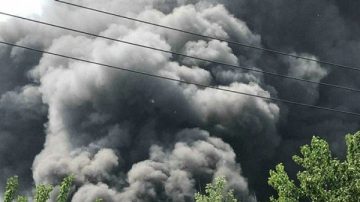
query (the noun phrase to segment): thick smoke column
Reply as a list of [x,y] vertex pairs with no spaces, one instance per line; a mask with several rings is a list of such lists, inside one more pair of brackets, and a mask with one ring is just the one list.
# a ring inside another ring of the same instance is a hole
[[[229,179],[229,188],[235,189],[237,194],[245,200],[254,200],[249,191],[246,180],[241,174],[241,169],[233,149],[219,138],[211,137],[207,129],[232,130],[232,119],[238,119],[239,124],[251,118],[265,120],[273,128],[278,119],[279,109],[276,105],[250,97],[238,96],[216,91],[134,75],[128,73],[105,69],[97,66],[62,59],[43,54],[38,65],[29,72],[29,76],[37,83],[42,100],[48,107],[48,122],[46,126],[46,138],[43,150],[37,155],[33,164],[33,176],[36,183],[56,183],[65,175],[72,173],[76,176],[77,190],[74,194],[73,201],[90,201],[100,196],[110,201],[154,201],[171,199],[175,201],[192,201],[196,186],[208,182],[215,176],[222,175]],[[206,84],[221,84],[225,88],[263,95],[270,95],[262,87],[261,76],[239,71],[230,70],[197,61],[173,59],[170,55],[108,41],[46,30],[48,39],[40,41],[31,38],[39,31],[25,29],[28,33],[18,34],[27,36],[25,40],[13,39],[14,35],[5,35],[3,38],[27,45],[41,46],[50,51],[95,60],[100,62]],[[173,50],[192,55],[236,64],[243,60],[250,64],[257,56],[252,54],[235,55],[226,43],[215,41],[208,42],[184,35],[139,24],[121,24],[116,21],[99,17],[99,22],[92,22],[91,31],[116,38],[169,50]],[[181,6],[167,14],[152,8],[150,2],[141,9],[133,8],[133,15],[159,23],[196,32],[203,30],[208,34],[227,38],[236,33],[238,39],[260,45],[260,37],[251,33],[244,23],[234,18],[221,5],[201,4]],[[44,13],[43,18],[63,23],[69,20],[55,17],[51,14]],[[69,18],[85,15],[77,10],[67,10]],[[190,24],[188,16],[195,16]],[[49,9],[60,9],[48,4]],[[85,20],[80,26],[87,26]],[[275,134],[270,140],[277,139]],[[113,6],[110,2],[107,9]]]
[[[192,130],[199,127],[206,128],[211,119],[217,127],[225,130],[231,130],[230,122],[240,114],[247,114],[246,117],[239,118],[239,122],[246,121],[257,114],[269,123],[275,124],[278,117],[279,110],[277,106],[254,98],[237,96],[187,85],[178,84],[105,69],[92,65],[47,56],[43,56],[39,64],[32,72],[32,76],[39,81],[44,101],[49,105],[49,119],[47,136],[44,149],[36,158],[33,165],[33,175],[36,183],[53,183],[68,173],[74,173],[77,177],[78,183],[87,185],[74,194],[74,201],[90,200],[86,190],[91,189],[102,194],[105,187],[99,182],[106,182],[114,187],[119,186],[124,188],[115,193],[110,187],[105,197],[109,200],[120,201],[154,201],[172,199],[176,201],[190,201],[194,196],[196,179],[203,183],[217,175],[224,175],[232,179],[230,183],[245,200],[249,194],[246,181],[241,175],[240,168],[235,161],[235,155],[232,149],[220,139],[214,139]],[[217,78],[210,75],[213,68],[220,74],[221,70],[208,64],[199,64],[193,61],[185,61],[184,65],[172,59],[170,55],[97,39],[92,39],[81,36],[61,36],[54,40],[48,49],[53,52],[67,53],[70,49],[76,57],[89,58],[100,62],[196,82],[200,81],[206,84],[217,82]],[[231,60],[234,64],[239,62],[226,43],[200,41],[181,35],[176,36],[167,32],[154,30],[145,25],[130,26],[115,24],[101,32],[116,38],[169,50],[183,51],[188,54],[211,54],[206,57],[219,60]],[[241,23],[232,18],[222,6],[188,5],[174,10],[171,14],[165,15],[156,10],[147,10],[140,13],[141,18],[151,19],[170,26],[179,27],[181,22],[190,25],[182,16],[196,15],[198,30],[209,28],[209,33],[227,35],[225,28],[243,30],[245,36],[256,41],[260,37],[249,35],[250,31]],[[224,88],[258,94],[269,94],[254,82],[242,83],[234,80]],[[223,28],[209,18],[220,13],[230,16],[223,23],[231,23]],[[116,175],[117,172],[124,173],[125,179]],[[125,180],[125,185],[118,184]],[[191,154],[193,158],[187,159]]]
[[[29,190],[31,168],[35,183],[58,183],[61,178],[70,173],[75,174],[76,182],[72,201],[92,201],[99,196],[108,201],[191,201],[196,190],[217,176],[226,176],[230,186],[243,201],[263,200],[266,195],[266,179],[268,170],[278,161],[286,161],[299,145],[304,143],[315,133],[327,135],[333,143],[333,147],[341,151],[340,136],[335,136],[358,128],[358,122],[340,115],[277,104],[255,98],[151,78],[47,55],[40,55],[18,49],[1,47],[0,102],[0,139],[4,143],[0,148],[0,172],[5,177],[18,173],[28,181],[24,188]],[[284,98],[311,104],[319,104],[331,107],[343,106],[348,110],[356,111],[356,105],[342,98],[343,92],[287,80],[275,79],[256,73],[233,69],[110,41],[83,36],[18,20],[1,22],[0,38],[7,41],[121,67],[258,95]],[[72,2],[102,9],[189,31],[223,38],[257,46],[269,45],[303,56],[342,61],[340,52],[328,45],[328,37],[318,38],[321,49],[307,42],[312,36],[301,38],[291,31],[280,42],[278,32],[285,29],[286,19],[295,19],[289,26],[293,30],[304,20],[292,13],[279,12],[280,19],[271,17],[267,9],[290,4],[283,1],[268,1],[256,4],[251,1],[209,1],[114,0],[103,2],[78,0]],[[309,62],[270,55],[255,51],[230,46],[226,43],[215,40],[210,41],[176,32],[84,11],[53,2],[44,5],[42,20],[123,40],[237,65],[254,65],[266,70],[306,79],[356,86],[356,81],[344,80],[353,76],[344,72]],[[348,40],[354,37],[342,23],[351,17],[334,12],[337,4],[323,1],[311,6],[315,8],[326,5],[324,16],[331,16],[346,34]],[[315,34],[316,25],[308,24],[304,28],[311,34]],[[311,3],[304,1],[298,5],[303,7],[299,15],[303,14]],[[339,48],[351,42],[341,41]],[[356,95],[351,95],[351,101],[358,100]],[[333,35],[332,40],[339,39],[340,35]],[[13,152],[9,162],[9,151]]]

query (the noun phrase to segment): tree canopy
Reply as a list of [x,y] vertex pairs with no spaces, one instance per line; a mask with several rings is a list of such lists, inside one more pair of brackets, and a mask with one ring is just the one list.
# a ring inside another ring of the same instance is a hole
[[[16,195],[18,191],[19,183],[18,178],[19,177],[15,176],[14,177],[10,177],[7,181],[7,183],[4,196],[4,202],[12,202],[16,199],[17,202],[27,202],[28,198],[25,196],[18,195],[16,198]],[[74,180],[74,178],[72,175],[63,179],[63,180],[60,185],[59,196],[58,194],[56,202],[66,202],[68,199],[71,187]],[[51,185],[45,185],[41,184],[36,186],[35,194],[34,198],[34,202],[47,202],[50,197],[50,193],[52,192],[54,187]]]
[[237,200],[234,195],[232,190],[228,191],[225,190],[226,182],[225,178],[221,177],[217,177],[214,182],[215,183],[210,183],[206,185],[205,191],[205,195],[198,193],[195,194],[195,201],[198,202],[237,202]]
[[275,169],[270,171],[270,175],[268,182],[277,192],[277,198],[271,196],[270,200],[274,202],[291,202],[302,201],[327,202],[339,202],[360,201],[360,132],[353,135],[350,134],[345,137],[347,149],[346,159],[342,161],[332,156],[329,145],[325,140],[318,137],[313,137],[310,145],[302,146],[300,150],[301,156],[294,155],[293,160],[303,169],[297,173],[297,181],[291,180],[286,172],[283,164],[278,164]]

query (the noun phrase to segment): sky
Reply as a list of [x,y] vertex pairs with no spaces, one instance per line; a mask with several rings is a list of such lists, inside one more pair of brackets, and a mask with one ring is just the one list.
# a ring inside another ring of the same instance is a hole
[[[26,16],[33,15],[40,15],[42,11],[42,4],[43,6],[45,0],[15,0],[11,1],[7,0],[0,0],[1,8],[1,12],[5,12],[15,14]],[[4,21],[10,18],[3,16],[2,17],[1,15],[0,20],[0,21]]]
[[[21,193],[30,195],[32,185],[44,183],[57,184],[65,175],[74,174],[76,181],[72,194],[72,202],[92,201],[99,197],[109,201],[168,201],[183,202],[192,201],[194,193],[218,176],[224,176],[228,181],[228,186],[241,201],[266,201],[273,191],[267,184],[269,170],[282,161],[292,177],[298,169],[290,157],[298,153],[300,145],[308,144],[314,134],[328,140],[334,154],[340,158],[345,154],[344,135],[359,131],[360,118],[327,111],[317,110],[239,95],[213,89],[156,79],[85,63],[0,45],[0,147],[0,188],[3,189],[7,178],[16,174],[20,177]],[[264,48],[270,48],[296,55],[356,67],[360,67],[360,26],[358,12],[360,5],[357,1],[327,0],[262,0],[131,0],[110,0],[106,1],[86,0],[72,0],[71,2],[168,26]],[[0,40],[21,45],[134,70],[251,94],[295,101],[307,104],[360,113],[360,94],[339,89],[274,77],[264,74],[176,56],[45,26],[12,18],[0,18]],[[261,70],[298,78],[350,87],[360,89],[359,72],[341,69],[331,66],[240,47],[222,41],[206,39],[79,9],[53,1],[0,0],[1,11],[117,39],[235,65],[254,66]],[[53,202],[58,188],[52,194]]]

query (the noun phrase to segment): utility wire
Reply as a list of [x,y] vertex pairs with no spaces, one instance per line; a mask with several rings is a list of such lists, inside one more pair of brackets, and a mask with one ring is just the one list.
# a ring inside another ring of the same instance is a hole
[[275,73],[258,69],[255,67],[240,66],[222,62],[206,59],[188,55],[182,53],[171,51],[166,50],[152,47],[131,42],[117,39],[108,37],[87,32],[71,28],[66,27],[45,22],[27,18],[7,13],[0,12],[0,14],[32,22],[61,29],[78,33],[83,34],[94,37],[102,38],[108,40],[117,42],[130,45],[148,49],[180,56],[193,59],[211,63],[226,66],[233,69],[242,69],[254,72],[265,74],[272,76],[277,77],[294,80],[301,82],[304,82],[312,84],[335,88],[359,93],[360,89],[357,89],[349,87],[333,84],[308,80],[296,77],[289,76]]
[[206,88],[214,89],[216,90],[223,91],[235,94],[244,95],[257,98],[262,98],[260,99],[271,101],[289,104],[294,105],[321,110],[350,115],[360,117],[360,113],[353,112],[340,110],[336,109],[307,104],[278,98],[274,98],[258,95],[237,91],[214,86],[187,81],[179,79],[176,79],[164,76],[149,73],[141,71],[133,70],[116,66],[104,64],[102,63],[84,59],[79,58],[65,55],[57,53],[41,50],[25,46],[9,43],[4,41],[0,41],[0,45],[1,44],[24,49],[45,54],[51,55],[64,58],[101,66],[112,69],[120,70],[125,71],[132,73],[150,77],[160,79],[176,82],[182,83],[190,85],[195,85],[199,87]]
[[207,35],[205,35],[184,30],[155,23],[126,16],[101,10],[68,2],[60,0],[54,0],[57,2],[84,9],[92,11],[121,18],[146,24],[163,28],[179,32],[185,33],[191,35],[209,39],[217,40],[229,43],[235,45],[244,47],[275,54],[286,56],[294,58],[301,59],[318,63],[332,66],[344,69],[352,70],[356,71],[360,71],[360,67],[354,67],[335,63],[306,57],[296,55],[277,50],[255,46],[225,39]]

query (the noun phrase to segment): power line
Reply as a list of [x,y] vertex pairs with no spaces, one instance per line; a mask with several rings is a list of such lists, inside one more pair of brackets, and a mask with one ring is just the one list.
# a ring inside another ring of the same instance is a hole
[[195,85],[199,87],[213,89],[226,92],[242,95],[259,98],[266,100],[283,103],[294,105],[321,110],[350,115],[356,116],[360,117],[360,114],[355,112],[345,111],[332,108],[329,108],[313,105],[292,101],[278,98],[274,98],[258,95],[237,91],[227,89],[219,87],[213,86],[187,81],[182,80],[180,79],[176,79],[164,76],[153,74],[145,72],[123,68],[117,66],[109,65],[89,60],[64,55],[57,53],[41,50],[11,43],[0,41],[0,45],[1,44],[24,49],[41,53],[55,56],[87,63],[102,66],[107,68],[125,71],[132,73],[159,79],[182,83],[190,85]]
[[356,89],[349,87],[333,84],[321,82],[317,82],[300,78],[279,74],[257,69],[250,67],[234,65],[222,62],[201,58],[180,53],[152,47],[135,43],[117,39],[108,37],[87,32],[71,28],[66,27],[45,22],[27,18],[11,14],[0,12],[0,14],[20,19],[36,23],[61,29],[78,33],[83,34],[94,37],[102,38],[108,40],[117,42],[130,45],[148,49],[180,56],[193,59],[202,61],[216,64],[226,66],[233,69],[242,69],[258,73],[261,73],[272,76],[277,77],[294,80],[301,82],[304,82],[312,84],[341,89],[344,90],[351,91],[359,93],[360,89]]
[[159,24],[126,16],[101,10],[89,7],[76,4],[59,0],[54,0],[57,2],[84,9],[92,11],[121,18],[146,24],[163,28],[187,34],[204,38],[222,41],[231,44],[244,47],[275,54],[286,56],[294,58],[301,59],[318,63],[332,66],[344,69],[352,70],[356,71],[360,71],[360,68],[335,63],[306,57],[296,55],[277,50],[255,46],[225,39],[207,35],[205,35],[184,30]]

